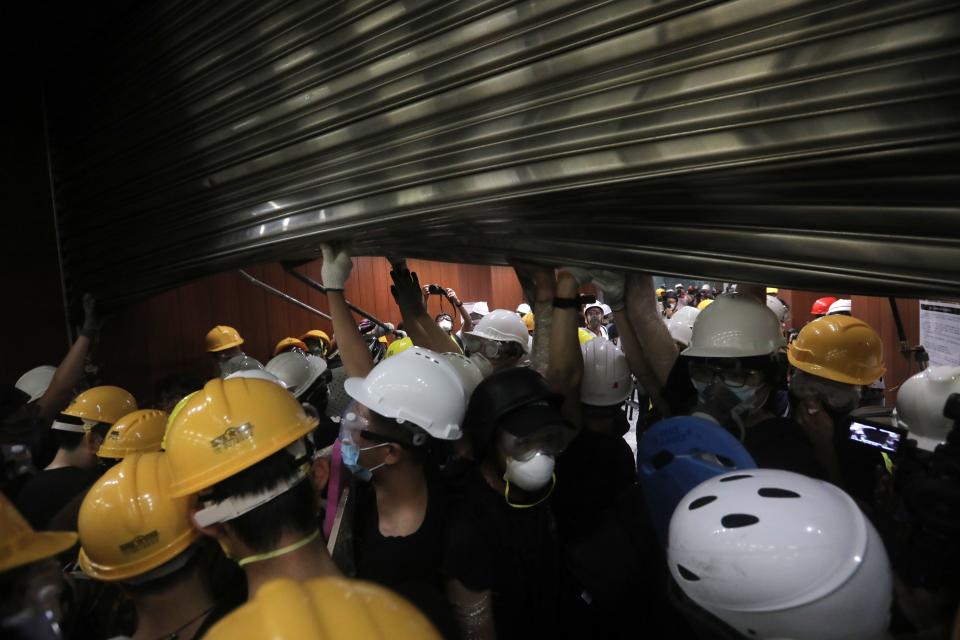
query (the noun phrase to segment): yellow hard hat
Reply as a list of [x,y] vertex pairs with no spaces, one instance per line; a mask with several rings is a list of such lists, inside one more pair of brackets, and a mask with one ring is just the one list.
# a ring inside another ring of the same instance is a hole
[[321,340],[328,347],[331,345],[332,341],[328,334],[321,330],[310,330],[300,337],[300,340],[304,341],[309,338],[313,338]]
[[707,307],[714,302],[714,300],[709,298],[703,300],[698,304],[697,309],[701,311],[705,309]]
[[277,355],[291,348],[297,348],[302,350],[307,353],[309,350],[307,346],[302,340],[296,338],[288,337],[279,341],[276,345],[274,351],[274,355]]
[[78,395],[70,405],[62,413],[88,421],[112,424],[133,411],[137,410],[137,405],[133,396],[123,389],[115,386],[98,386],[87,390]]
[[580,344],[582,345],[596,338],[596,335],[590,331],[582,327],[578,328],[578,335]]
[[242,640],[268,638],[272,640],[347,639],[433,640],[441,637],[419,610],[387,589],[367,582],[332,577],[314,579],[301,583],[285,578],[272,581],[261,587],[253,598],[215,624],[205,637],[209,640]]
[[217,325],[206,334],[206,348],[207,352],[217,352],[241,345],[245,342],[237,330],[232,327],[223,325]]
[[91,487],[80,507],[78,525],[81,547],[78,560],[83,573],[102,581],[123,580],[142,575],[172,560],[189,547],[200,535],[189,519],[194,497],[173,498],[168,493],[171,477],[166,454],[159,452],[132,454],[110,469]]
[[96,455],[103,458],[122,458],[133,453],[160,452],[168,418],[168,414],[164,411],[153,409],[136,410],[114,423],[107,433]]
[[656,289],[656,293],[657,297],[662,297],[666,291],[664,287],[659,287]]
[[0,492],[0,566],[0,572],[2,572],[53,556],[68,549],[76,543],[78,534],[71,532],[38,532],[34,531],[5,495]]
[[289,445],[318,425],[318,419],[307,414],[301,404],[280,385],[266,380],[249,378],[235,378],[230,380],[214,379],[190,397],[171,422],[165,440],[165,446],[172,474],[171,495],[177,497],[199,492],[247,468]]
[[766,287],[765,291],[767,295],[775,295],[779,293],[779,289],[775,287]]
[[522,319],[525,324],[529,333],[535,330],[535,316],[533,312],[531,312],[524,315]]
[[395,340],[389,345],[386,353],[386,357],[390,357],[398,354],[413,346],[414,346],[412,339],[408,337]]
[[809,374],[843,383],[857,385],[869,385],[884,375],[883,348],[879,335],[864,321],[850,316],[832,315],[815,319],[803,327],[788,349],[788,361],[796,368]]

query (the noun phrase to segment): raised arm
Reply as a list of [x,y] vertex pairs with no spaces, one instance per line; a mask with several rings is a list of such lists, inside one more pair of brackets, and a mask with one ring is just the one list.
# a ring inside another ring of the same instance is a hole
[[[636,338],[632,349],[640,352],[632,354],[638,367],[643,363],[662,388],[665,384],[679,355],[676,345],[656,310],[655,292],[650,275],[632,274],[627,277],[626,285],[625,311]],[[632,355],[625,348],[626,353],[629,359]]]
[[327,290],[327,296],[334,330],[343,366],[350,377],[365,377],[372,369],[374,365],[372,357],[360,333],[344,296],[344,289],[352,268],[352,262],[349,253],[343,248],[322,244],[323,260],[321,274],[324,286]]
[[461,318],[461,325],[460,329],[462,333],[465,333],[473,330],[473,322],[470,316],[462,302],[452,288],[446,288],[445,293],[446,297],[450,303],[454,306]]
[[[583,360],[578,335],[578,327],[579,305],[570,306],[562,305],[552,308],[552,318],[550,350],[550,360],[546,377],[556,392],[568,394],[578,391],[583,375]],[[575,277],[566,271],[560,271],[557,277],[555,297],[558,301],[577,300],[579,293],[579,285]]]
[[78,337],[58,367],[46,391],[37,401],[40,415],[43,419],[51,420],[67,406],[71,400],[75,387],[83,374],[85,361],[94,337],[102,323],[96,312],[95,299],[88,293],[83,296],[84,321]]
[[404,260],[393,261],[393,269],[390,274],[394,283],[391,287],[391,292],[400,310],[406,330],[415,345],[441,353],[448,352],[459,352],[459,347],[442,328],[438,326],[428,314],[425,306],[420,283],[416,273],[409,270]]

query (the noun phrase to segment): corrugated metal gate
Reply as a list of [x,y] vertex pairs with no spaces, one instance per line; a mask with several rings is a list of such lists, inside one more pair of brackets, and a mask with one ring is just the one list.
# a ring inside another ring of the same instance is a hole
[[835,2],[792,0],[574,2],[570,0],[428,2],[430,1],[191,1],[159,3],[123,18],[112,38],[72,59],[67,73],[47,86],[48,118],[64,264],[71,295],[90,289],[113,303],[133,299],[204,274],[258,261],[315,257],[321,238],[351,239],[363,254],[394,252],[423,258],[493,262],[516,256],[558,263],[576,261],[728,280],[760,281],[797,288],[908,295],[960,292],[959,150],[960,10],[955,2],[924,0]]

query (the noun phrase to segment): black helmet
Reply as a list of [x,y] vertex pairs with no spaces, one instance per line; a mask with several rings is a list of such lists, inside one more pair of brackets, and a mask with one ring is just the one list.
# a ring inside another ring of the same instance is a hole
[[514,367],[492,374],[478,385],[471,396],[464,419],[464,431],[470,439],[477,461],[483,457],[491,444],[494,433],[500,420],[507,414],[519,408],[534,404],[546,404],[559,409],[563,401],[563,396],[554,392],[543,376],[531,369],[522,367]]

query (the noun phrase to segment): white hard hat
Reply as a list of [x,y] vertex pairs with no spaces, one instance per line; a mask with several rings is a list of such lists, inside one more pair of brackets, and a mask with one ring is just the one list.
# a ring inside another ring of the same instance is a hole
[[33,368],[22,375],[15,383],[15,387],[29,396],[29,402],[35,401],[44,395],[49,386],[56,371],[56,367],[48,365],[44,365]]
[[275,375],[263,369],[254,369],[242,369],[226,375],[224,379],[229,380],[238,378],[257,379],[269,381],[274,383],[287,390],[287,385],[279,378]]
[[610,306],[604,303],[601,306],[602,312],[604,316],[607,316],[612,314],[613,312]]
[[677,283],[674,285],[674,289],[683,289],[684,287],[685,286],[681,283]]
[[532,309],[529,304],[525,303],[520,303],[516,309],[516,313],[523,315],[530,313],[532,313]]
[[614,344],[602,336],[581,345],[584,364],[583,378],[581,384],[581,401],[585,404],[596,406],[604,406],[619,405],[629,397],[631,390],[631,374],[625,354]]
[[[411,347],[393,357],[381,361],[365,378],[353,377],[345,380],[344,389],[348,395],[379,415],[416,425],[435,438],[447,440],[458,439],[461,435],[461,427],[467,403],[467,394],[459,376],[450,363],[438,353],[418,347]],[[507,311],[515,318],[519,321],[515,313]]]
[[852,313],[852,301],[849,299],[838,299],[829,306],[827,315],[838,313]]
[[960,393],[960,367],[937,366],[929,368],[912,376],[901,385],[897,394],[895,413],[898,425],[909,430],[909,437],[916,440],[919,448],[932,452],[938,445],[944,442],[953,425],[953,421],[943,416],[943,410],[948,397],[953,393]]
[[523,320],[514,312],[503,309],[497,309],[480,319],[475,326],[473,330],[464,334],[497,341],[518,343],[527,353],[529,333]]
[[490,313],[489,308],[487,302],[483,301],[477,301],[479,302],[464,303],[464,307],[469,314],[474,313],[484,316],[488,315]]
[[689,346],[692,337],[694,324],[701,311],[694,306],[685,306],[673,314],[673,316],[667,320],[666,324],[672,338],[685,346]]
[[739,470],[711,478],[687,493],[674,511],[669,528],[668,561],[672,575],[687,596],[747,637],[802,640],[881,639],[887,628],[892,594],[892,577],[886,551],[876,531],[849,496],[831,484],[787,471],[771,469]]
[[782,323],[786,321],[788,312],[788,308],[776,295],[766,295],[766,306],[777,316],[778,320]]
[[279,354],[266,363],[265,370],[280,379],[295,397],[301,397],[327,369],[327,362],[322,358],[293,351]]
[[712,291],[712,286],[709,284],[705,284],[701,286],[701,291]]
[[586,314],[586,312],[593,308],[597,308],[603,311],[603,304],[598,301],[586,304],[583,309],[583,313]]
[[685,356],[728,358],[767,355],[775,353],[787,345],[778,319],[767,307],[751,297],[735,295],[721,295],[710,305],[701,311],[694,326],[690,346],[681,353]]
[[452,367],[459,377],[468,398],[471,396],[475,388],[483,381],[484,377],[481,371],[477,365],[467,357],[459,353],[448,352],[441,355]]

